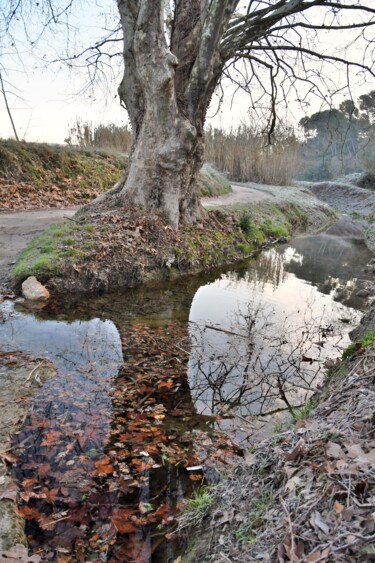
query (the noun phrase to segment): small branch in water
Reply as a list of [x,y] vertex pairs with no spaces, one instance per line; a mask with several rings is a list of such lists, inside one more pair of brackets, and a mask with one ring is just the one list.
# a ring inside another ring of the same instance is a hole
[[36,371],[37,370],[45,363],[45,360],[43,360],[43,361],[33,368],[29,374],[26,380],[26,381],[30,381],[30,380],[32,376]]
[[45,528],[59,523],[60,522],[69,518],[71,518],[71,514],[70,516],[66,516],[44,524],[40,524],[41,529],[42,528]]

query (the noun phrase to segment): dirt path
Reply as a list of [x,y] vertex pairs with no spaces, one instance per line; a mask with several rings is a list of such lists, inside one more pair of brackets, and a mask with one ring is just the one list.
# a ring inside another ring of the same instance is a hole
[[213,207],[233,205],[244,203],[254,203],[275,197],[275,195],[264,186],[260,186],[252,183],[245,184],[247,185],[232,184],[232,192],[226,195],[213,198],[203,198],[202,202],[205,207]]

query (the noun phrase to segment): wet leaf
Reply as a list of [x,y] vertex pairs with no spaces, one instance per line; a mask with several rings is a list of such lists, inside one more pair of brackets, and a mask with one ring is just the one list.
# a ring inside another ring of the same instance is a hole
[[93,474],[97,476],[103,476],[108,475],[113,473],[114,469],[110,459],[107,455],[101,459],[95,462],[95,466],[96,468]]
[[136,511],[129,509],[117,509],[113,512],[112,519],[112,523],[116,529],[120,534],[130,534],[135,532],[137,528],[134,525],[130,520],[130,518],[134,513]]

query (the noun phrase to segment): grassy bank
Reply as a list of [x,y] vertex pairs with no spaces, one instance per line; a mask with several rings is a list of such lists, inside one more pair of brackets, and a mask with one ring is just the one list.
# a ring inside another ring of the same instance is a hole
[[[0,183],[1,203],[0,210],[52,208],[60,208],[84,205],[111,188],[121,177],[128,165],[128,158],[125,154],[115,151],[84,148],[65,147],[61,146],[0,140]],[[229,182],[209,166],[205,166],[200,174],[199,187],[202,196],[211,196],[227,193],[231,190]]]
[[288,237],[294,233],[322,229],[333,220],[334,214],[329,208],[295,188],[274,188],[282,193],[262,202],[236,205],[208,211],[206,219],[200,224],[192,226],[185,225],[177,233],[159,217],[135,208],[107,209],[84,214],[83,220],[71,220],[59,226],[53,226],[32,241],[19,257],[12,273],[17,284],[30,275],[35,275],[54,291],[71,291],[94,292],[138,285],[156,278],[169,277],[211,269],[243,260],[281,237]]

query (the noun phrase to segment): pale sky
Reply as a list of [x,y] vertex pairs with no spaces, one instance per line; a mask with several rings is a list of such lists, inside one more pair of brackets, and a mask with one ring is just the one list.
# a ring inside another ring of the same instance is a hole
[[[91,99],[87,93],[79,94],[88,75],[70,70],[63,64],[44,65],[30,54],[28,44],[22,40],[22,30],[16,36],[21,38],[18,49],[21,53],[19,57],[10,54],[10,49],[0,45],[0,61],[3,78],[7,83],[8,100],[19,137],[29,141],[63,143],[68,134],[69,126],[74,125],[76,118],[96,124],[113,122],[120,125],[126,122],[126,113],[115,96],[120,75],[108,81],[109,85],[105,93],[98,88]],[[68,41],[79,48],[81,36],[101,38],[101,31],[97,28],[103,24],[102,12],[115,4],[110,0],[98,0],[96,4],[91,3],[90,11],[81,11],[72,21],[80,33],[70,32]],[[217,115],[211,121],[214,126],[230,127],[239,125],[244,119],[251,102],[245,93],[240,93],[232,100],[233,88],[228,82],[225,86],[226,101]],[[44,56],[49,60],[56,58],[56,51],[60,52],[66,40],[66,30],[64,26],[59,33],[49,34],[39,42],[35,48],[35,55]],[[3,99],[0,94],[0,137],[7,138],[12,136],[12,130]],[[375,80],[364,82],[363,76],[353,78],[353,94],[354,98],[375,88]],[[288,102],[290,111],[289,121],[297,122],[304,114],[296,101],[296,92],[291,92]],[[321,108],[321,100],[315,98],[306,109],[308,115]],[[356,59],[361,48],[357,42],[350,46],[347,56]],[[331,82],[336,86],[346,78],[345,73],[337,71]],[[343,91],[333,100],[336,106],[349,95]],[[216,113],[218,99],[214,100],[208,114],[209,118]],[[342,41],[347,40],[348,31],[342,31],[340,37]],[[324,40],[328,45],[333,37],[332,32]],[[338,49],[340,42],[337,33],[335,39]],[[285,119],[285,109],[280,116]]]

